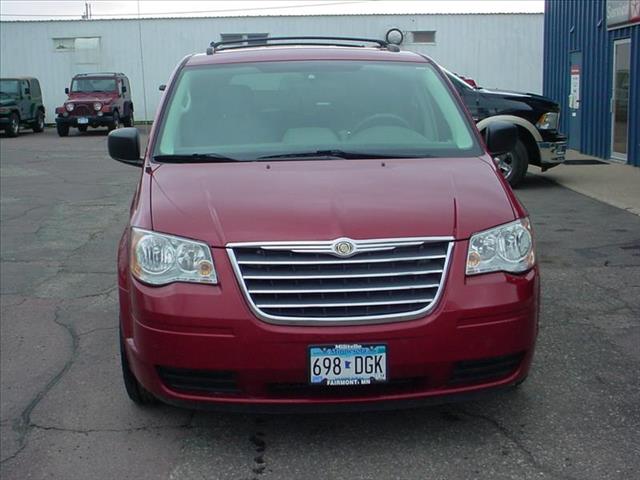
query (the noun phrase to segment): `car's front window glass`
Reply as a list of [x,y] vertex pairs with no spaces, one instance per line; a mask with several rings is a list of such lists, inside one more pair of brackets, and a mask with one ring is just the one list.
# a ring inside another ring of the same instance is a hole
[[0,80],[0,92],[6,95],[19,95],[20,89],[18,80]]
[[116,91],[116,80],[107,78],[83,78],[79,79],[73,79],[71,91],[75,93],[106,92],[111,92]]
[[265,62],[237,65],[215,65],[185,69],[178,80],[161,123],[160,131],[154,155],[216,154],[243,160],[251,160],[266,156],[333,151],[358,152],[401,157],[458,156],[478,155],[482,151],[460,109],[436,70],[426,63],[345,61],[293,61],[289,62]]

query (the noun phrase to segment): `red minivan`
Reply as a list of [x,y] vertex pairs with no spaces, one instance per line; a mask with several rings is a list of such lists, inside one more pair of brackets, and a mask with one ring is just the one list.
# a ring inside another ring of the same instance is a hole
[[214,43],[206,53],[183,58],[168,83],[142,158],[136,128],[113,130],[107,142],[112,158],[143,168],[118,253],[122,369],[127,393],[138,405],[154,402],[265,411],[356,409],[408,406],[466,398],[475,393],[517,385],[528,375],[538,328],[539,279],[528,215],[496,168],[491,156],[510,150],[516,139],[515,126],[495,123],[482,139],[445,75],[431,59],[376,40],[302,37],[269,39],[265,45]]

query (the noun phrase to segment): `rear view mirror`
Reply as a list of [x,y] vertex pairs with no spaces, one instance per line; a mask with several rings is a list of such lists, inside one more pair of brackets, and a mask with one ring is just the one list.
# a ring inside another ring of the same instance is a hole
[[128,128],[116,129],[109,133],[108,138],[108,148],[109,154],[113,159],[132,166],[143,167],[143,161],[140,157],[140,143],[138,130],[134,127],[126,127]]
[[501,121],[497,121],[488,125],[484,131],[485,143],[490,154],[495,157],[509,152],[514,149],[518,138],[518,132],[516,126],[508,122]]
[[69,88],[67,87],[65,87],[65,94],[67,94],[68,96],[69,92]]

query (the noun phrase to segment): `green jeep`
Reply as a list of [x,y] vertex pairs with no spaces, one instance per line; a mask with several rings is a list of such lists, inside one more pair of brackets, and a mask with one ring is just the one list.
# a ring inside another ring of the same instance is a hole
[[35,132],[43,132],[45,124],[45,109],[42,100],[42,95],[39,82],[36,78],[28,77],[21,77],[17,78],[6,78],[0,79],[0,129],[4,129],[6,133],[9,137],[16,137],[19,133],[21,125],[31,128]]

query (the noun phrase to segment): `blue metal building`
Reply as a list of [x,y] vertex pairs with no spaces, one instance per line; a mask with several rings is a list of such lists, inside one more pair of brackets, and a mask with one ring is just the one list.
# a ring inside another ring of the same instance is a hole
[[569,147],[586,154],[606,159],[615,159],[640,167],[640,0],[545,0],[544,41],[544,67],[543,84],[544,94],[559,102],[561,106],[560,129],[569,135]]

